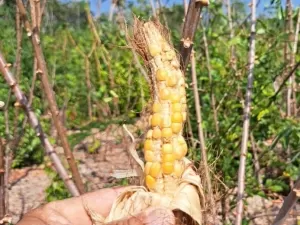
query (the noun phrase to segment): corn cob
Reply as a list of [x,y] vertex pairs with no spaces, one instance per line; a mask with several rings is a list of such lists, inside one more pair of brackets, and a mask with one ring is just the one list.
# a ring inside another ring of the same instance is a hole
[[132,43],[136,50],[143,58],[148,67],[153,99],[149,121],[150,128],[147,132],[143,147],[144,151],[144,157],[146,162],[143,168],[145,177],[145,185],[148,189],[143,186],[131,186],[118,197],[114,203],[108,217],[98,220],[99,224],[104,224],[134,215],[150,207],[158,206],[167,208],[172,210],[178,219],[176,224],[185,224],[181,220],[192,221],[186,224],[202,224],[201,208],[204,203],[204,198],[200,178],[193,169],[192,164],[185,156],[188,150],[187,145],[182,135],[183,126],[186,119],[186,102],[185,83],[183,74],[179,67],[179,61],[173,48],[169,42],[165,39],[165,32],[160,24],[152,21],[144,23],[136,19],[134,27],[134,38]]
[[144,145],[144,154],[146,163],[145,168],[145,183],[150,191],[158,193],[163,193],[167,195],[173,195],[178,185],[185,167],[183,159],[187,152],[187,145],[182,135],[183,125],[186,119],[186,99],[184,75],[179,67],[179,63],[174,50],[168,42],[164,39],[159,30],[154,23],[146,23],[143,27],[145,41],[148,48],[147,56],[148,58],[148,66],[151,72],[150,77],[154,86],[152,113],[149,120],[150,129],[147,133]]

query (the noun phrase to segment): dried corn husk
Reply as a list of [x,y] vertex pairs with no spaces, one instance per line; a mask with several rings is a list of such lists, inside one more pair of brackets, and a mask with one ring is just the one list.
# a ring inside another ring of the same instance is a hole
[[132,186],[127,188],[116,200],[113,205],[108,217],[97,221],[100,224],[104,224],[130,216],[135,215],[150,207],[157,206],[161,206],[175,211],[179,210],[187,214],[195,221],[200,225],[202,224],[201,206],[204,202],[204,197],[201,184],[200,178],[195,172],[190,161],[184,158],[186,165],[190,165],[186,169],[183,175],[179,186],[173,196],[164,195],[159,193],[155,193],[149,192],[145,187],[141,186]]

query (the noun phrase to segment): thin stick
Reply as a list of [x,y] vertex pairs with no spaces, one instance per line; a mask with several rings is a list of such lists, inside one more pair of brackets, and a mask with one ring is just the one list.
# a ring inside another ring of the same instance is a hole
[[74,157],[71,150],[66,136],[65,129],[59,117],[59,111],[57,105],[51,85],[48,79],[48,72],[42,49],[40,45],[40,40],[39,36],[36,31],[31,29],[31,26],[27,20],[26,11],[22,2],[22,0],[17,0],[17,4],[21,14],[28,37],[30,38],[34,49],[35,55],[37,59],[38,65],[41,71],[39,71],[40,78],[43,86],[43,91],[45,92],[54,123],[56,128],[63,147],[66,158],[69,164],[72,175],[76,185],[80,193],[84,193],[84,186],[81,179]]
[[21,22],[20,17],[20,13],[18,8],[16,8],[16,31],[17,45],[16,60],[15,64],[16,72],[16,78],[19,83],[21,71],[21,62],[22,42]]
[[[90,28],[93,34],[94,40],[96,43],[96,48],[98,47],[105,52],[106,50],[102,44],[101,46],[101,40],[99,36],[98,32],[92,17],[90,10],[91,9],[87,6],[85,11],[86,11],[87,18],[89,25]],[[99,77],[99,81],[100,85],[104,85],[104,83],[101,78],[100,73],[100,64],[98,55],[96,49],[94,52],[94,57],[96,64],[97,72]],[[106,115],[110,114],[110,109],[108,103],[104,103],[105,105],[105,106],[100,108],[105,111],[106,111]],[[107,91],[105,91],[104,96],[107,97]]]
[[210,1],[206,0],[191,0],[189,4],[188,10],[183,28],[182,37],[180,47],[180,51],[182,59],[181,60],[181,67],[184,72],[190,60],[190,56],[193,48],[193,42],[196,30],[199,22],[200,16],[201,11],[203,7],[208,5]]
[[[293,28],[292,7],[291,0],[287,0],[286,2],[287,20],[287,27],[288,39],[290,39],[286,42],[287,60],[288,67],[291,68],[294,66],[292,64],[293,60],[293,55],[292,51],[289,47],[289,44],[293,42]],[[289,81],[286,99],[286,105],[287,103],[286,109],[287,117],[289,117],[291,116],[291,112],[292,106],[291,108],[292,100],[292,91],[293,93],[292,87],[294,82],[293,75],[289,78]],[[288,146],[288,160],[290,160],[290,146]]]
[[[188,7],[187,0],[183,0],[184,12],[185,16],[186,15],[188,11]],[[184,20],[185,22],[185,17]]]
[[5,186],[6,190],[5,194],[5,199],[6,211],[9,207],[9,188],[8,190],[9,184],[9,176],[11,168],[12,156],[12,151],[10,145],[11,139],[9,125],[9,121],[8,108],[10,104],[11,95],[12,91],[10,89],[9,92],[6,104],[5,105],[4,111],[5,127],[5,133],[7,144],[4,146],[6,147],[5,152],[6,157],[5,160]]
[[[207,187],[208,197],[208,202],[210,210],[211,218],[215,221],[216,215],[215,204],[212,188],[211,180],[208,166],[207,157],[207,152],[202,124],[201,105],[199,97],[198,89],[198,85],[196,71],[196,63],[194,54],[192,41],[194,37],[196,28],[198,24],[202,7],[208,5],[208,1],[199,1],[195,2],[191,0],[189,6],[188,10],[186,10],[186,4],[184,4],[185,12],[187,11],[187,14],[185,14],[184,25],[182,37],[181,55],[182,55],[181,67],[184,71],[189,61],[189,56],[191,60],[191,72],[193,87],[194,96],[197,122],[198,126],[198,137],[200,142],[201,152],[201,158],[204,169],[205,182]],[[205,220],[208,220],[208,213],[205,213]],[[199,13],[197,16],[197,12]]]
[[88,22],[90,26],[90,30],[91,28],[95,41],[96,39],[97,45],[99,45],[101,44],[100,36],[99,38],[98,32],[94,23],[93,20],[90,10],[89,6],[88,8],[87,6],[85,12],[86,10],[86,13]]
[[88,56],[85,56],[85,74],[87,90],[88,93],[87,94],[88,111],[88,113],[90,122],[92,119],[92,108],[91,93],[91,89],[90,72],[90,64]]
[[8,69],[8,65],[0,52],[0,71],[4,77],[7,83],[15,95],[18,101],[21,105],[25,111],[32,127],[35,131],[41,142],[46,152],[49,156],[53,163],[58,173],[63,180],[66,186],[70,192],[73,196],[79,196],[79,193],[75,185],[65,169],[57,154],[47,138],[36,116],[31,108],[28,104],[28,100],[22,92],[12,74]]
[[247,147],[249,135],[250,116],[251,106],[251,98],[254,78],[253,75],[255,56],[255,42],[256,30],[255,25],[256,27],[256,0],[252,0],[251,5],[251,23],[250,46],[248,59],[249,63],[249,68],[248,81],[246,93],[245,98],[244,117],[243,128],[242,142],[241,147],[240,161],[238,177],[238,182],[237,205],[237,212],[235,224],[238,225],[242,225],[243,211],[243,201],[245,185],[245,173],[246,161]]
[[[20,15],[18,7],[16,9],[16,30],[17,48],[16,53],[15,70],[15,74],[17,82],[19,83],[21,78],[21,62],[22,44],[22,37],[21,22]],[[18,107],[15,107],[14,124],[14,137],[16,137],[17,129],[18,125],[19,109]]]
[[[113,71],[111,67],[111,59],[109,55],[104,51],[100,52],[102,60],[107,67],[108,69],[108,75],[110,87],[109,86],[110,90],[115,90],[116,88],[115,82],[114,75]],[[119,101],[117,97],[113,96],[113,103],[114,107],[113,114],[114,116],[119,115],[119,111],[120,112],[118,103]]]
[[[300,8],[298,8],[298,16],[297,21],[294,38],[294,41],[292,49],[291,67],[292,69],[295,65],[295,60],[297,52],[298,42],[299,37],[300,21]],[[293,107],[294,116],[297,116],[297,108],[296,95],[295,84],[296,86],[295,77],[295,73],[292,74],[293,81],[292,85],[293,91],[293,98],[294,100],[292,104],[293,105],[292,109]]]
[[[101,66],[97,52],[98,51],[94,51],[94,57],[96,65],[96,70],[98,75],[99,85],[99,86],[103,86],[104,84],[103,79],[101,77]],[[100,107],[102,111],[104,116],[107,116],[111,114],[109,105],[107,104],[109,103],[104,102],[104,105],[101,107]],[[108,97],[107,96],[107,90],[105,90],[104,94],[104,98]],[[96,104],[98,103],[99,104],[97,101]]]
[[205,182],[207,187],[208,199],[209,207],[211,210],[212,218],[215,218],[215,207],[213,194],[210,175],[208,166],[207,157],[207,152],[202,124],[201,105],[199,97],[198,89],[198,85],[196,73],[196,64],[194,55],[193,51],[191,57],[191,62],[192,68],[191,68],[194,97],[195,102],[196,114],[198,129],[198,137],[200,142],[201,152],[201,160],[204,168]]
[[115,9],[117,0],[111,0],[111,5],[109,11],[109,15],[108,20],[111,21],[113,20],[114,11]]
[[[234,37],[234,34],[232,18],[231,11],[231,4],[230,0],[227,0],[227,14],[229,25],[230,35],[230,39],[231,41]],[[236,63],[235,46],[232,44],[230,47],[230,64],[233,70],[236,71],[237,68]]]
[[300,61],[298,62],[297,62],[295,66],[294,66],[283,80],[279,87],[275,93],[271,98],[270,96],[270,100],[266,108],[270,106],[272,103],[273,102],[274,102],[280,92],[285,85],[287,81],[297,69],[300,65]]
[[5,187],[5,169],[4,164],[5,164],[4,160],[5,154],[5,148],[2,142],[2,138],[0,136],[0,219],[1,219],[5,216],[6,212],[5,197]]
[[204,26],[202,26],[203,28],[203,39],[205,51],[206,61],[207,68],[209,77],[210,89],[210,93],[211,105],[213,112],[213,116],[215,125],[216,133],[219,133],[219,125],[217,112],[216,107],[216,99],[214,93],[212,73],[211,75],[211,69],[210,58],[209,53],[207,40]]
[[[191,124],[189,108],[187,108],[187,131],[190,137],[188,138],[190,138],[192,147],[195,148],[197,144],[195,140],[194,139],[193,131],[192,128]],[[188,11],[188,5],[186,0],[183,0],[184,10],[184,17],[183,21],[185,22],[187,13]]]
[[[24,134],[25,134],[25,130],[27,122],[28,122],[28,118],[26,116],[23,120],[21,129],[18,133],[18,135],[15,135],[13,142],[11,144],[11,149],[17,149]],[[34,92],[36,79],[37,77],[37,73],[34,71],[32,80],[31,85],[30,92],[29,90],[28,104],[31,108],[31,106],[34,96]],[[34,67],[36,67],[36,63],[37,63],[35,59]]]
[[290,210],[292,209],[294,205],[297,201],[300,195],[300,177],[295,184],[293,189],[290,191],[289,195],[285,198],[284,202],[277,215],[272,225],[282,225],[289,214]]
[[251,133],[250,137],[252,149],[253,155],[253,161],[255,173],[256,177],[260,187],[262,187],[263,183],[262,185],[262,178],[260,172],[260,167],[258,154],[257,149],[257,147],[253,134]]

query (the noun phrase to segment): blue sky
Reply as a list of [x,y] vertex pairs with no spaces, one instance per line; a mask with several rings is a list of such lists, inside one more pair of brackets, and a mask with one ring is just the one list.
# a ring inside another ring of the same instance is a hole
[[[270,4],[271,0],[260,0],[260,3],[258,7],[257,12],[260,14],[267,12],[267,8]],[[108,11],[111,3],[111,0],[102,0],[101,7],[100,11],[103,13]],[[182,4],[183,1],[181,0],[161,0],[163,5],[172,6],[170,5],[177,4]],[[89,0],[91,6],[91,10],[95,13],[99,10],[97,6],[97,2],[100,0]],[[292,0],[293,7],[299,7],[300,5],[300,0]],[[87,1],[85,0],[62,0],[63,2],[74,1]],[[248,3],[252,0],[242,0],[243,2]],[[282,5],[285,5],[285,0],[282,0]],[[134,2],[137,0],[129,0]],[[233,2],[233,1],[234,0],[230,1]]]

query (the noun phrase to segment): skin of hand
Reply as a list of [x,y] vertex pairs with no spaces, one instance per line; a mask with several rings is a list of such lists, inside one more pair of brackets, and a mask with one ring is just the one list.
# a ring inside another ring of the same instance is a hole
[[[109,188],[85,194],[81,196],[59,201],[52,202],[33,210],[26,214],[24,216],[16,225],[92,225],[92,222],[84,207],[83,202],[88,206],[90,210],[105,217],[108,216],[114,201],[124,190],[124,187],[118,187],[116,188]],[[172,211],[168,209],[159,207],[152,207],[136,215],[131,216],[122,220],[116,221],[106,224],[107,225],[175,225],[175,217]]]

